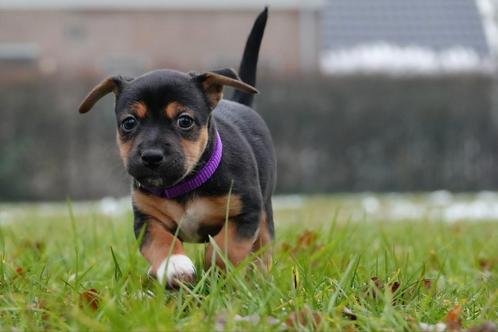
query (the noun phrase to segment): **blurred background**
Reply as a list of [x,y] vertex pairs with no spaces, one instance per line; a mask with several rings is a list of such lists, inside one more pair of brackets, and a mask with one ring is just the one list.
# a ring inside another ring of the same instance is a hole
[[129,180],[121,164],[115,144],[115,125],[112,95],[103,99],[91,113],[83,116],[76,111],[80,101],[95,84],[110,74],[137,75],[158,68],[201,71],[223,67],[238,67],[245,41],[254,19],[266,4],[270,4],[270,15],[260,57],[258,84],[257,109],[267,122],[273,135],[279,162],[278,193],[385,192],[413,192],[443,190],[459,192],[498,190],[498,0],[223,0],[0,0],[0,201],[60,200],[69,197],[78,200],[126,196],[129,191]]

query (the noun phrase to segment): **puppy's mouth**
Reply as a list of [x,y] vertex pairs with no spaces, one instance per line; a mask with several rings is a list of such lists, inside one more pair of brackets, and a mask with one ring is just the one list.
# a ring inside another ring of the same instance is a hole
[[137,181],[142,185],[148,187],[152,187],[157,188],[166,186],[165,185],[165,180],[160,177],[146,177],[146,178],[138,180]]
[[157,189],[162,189],[164,188],[173,186],[181,182],[188,174],[186,174],[181,177],[176,179],[173,181],[169,181],[161,177],[157,176],[157,177],[151,176],[138,179],[136,177],[135,179],[139,184],[145,187]]
[[172,162],[166,163],[155,169],[148,168],[138,163],[133,162],[129,164],[127,171],[141,186],[152,189],[162,189],[170,187],[182,180],[183,176],[183,164],[177,160],[173,160]]

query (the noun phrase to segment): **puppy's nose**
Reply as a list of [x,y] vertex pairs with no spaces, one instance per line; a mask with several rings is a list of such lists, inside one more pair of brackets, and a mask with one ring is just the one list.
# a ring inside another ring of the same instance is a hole
[[150,149],[142,152],[141,158],[144,165],[151,168],[154,168],[160,165],[164,158],[164,156],[161,150],[154,149]]

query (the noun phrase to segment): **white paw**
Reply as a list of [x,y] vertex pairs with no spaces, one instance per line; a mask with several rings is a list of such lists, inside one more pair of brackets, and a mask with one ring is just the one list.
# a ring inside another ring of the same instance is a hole
[[193,283],[195,276],[195,268],[193,263],[190,258],[185,255],[172,255],[163,261],[157,270],[156,275],[159,282],[164,285],[165,284],[170,287],[179,287],[179,282],[186,283]]

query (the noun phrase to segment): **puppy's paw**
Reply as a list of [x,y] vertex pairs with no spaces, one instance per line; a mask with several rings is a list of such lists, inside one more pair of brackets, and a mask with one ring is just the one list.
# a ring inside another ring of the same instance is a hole
[[190,258],[185,255],[173,255],[163,261],[157,270],[156,274],[158,281],[162,284],[172,288],[177,288],[181,282],[186,284],[193,283],[195,279],[195,268],[193,263]]

